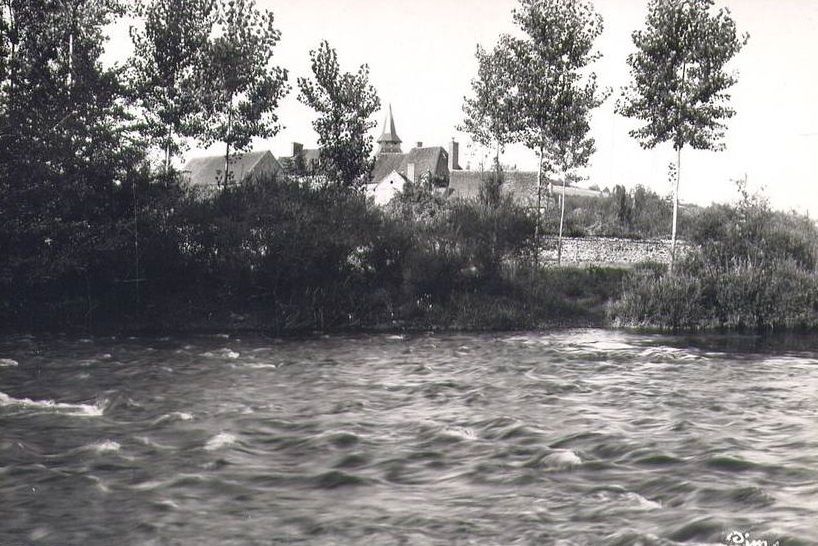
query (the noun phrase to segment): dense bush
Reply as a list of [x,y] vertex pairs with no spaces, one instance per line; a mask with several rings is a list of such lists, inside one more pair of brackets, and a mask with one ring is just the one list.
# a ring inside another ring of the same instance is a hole
[[[641,186],[637,186],[629,191],[622,186],[615,186],[614,190],[599,197],[585,196],[566,196],[565,235],[576,237],[611,237],[641,239],[669,238],[671,229],[672,205],[669,199]],[[680,208],[679,236],[684,239],[690,236],[689,228],[693,224],[698,211],[696,207],[688,205]],[[547,208],[543,220],[545,233],[557,233],[559,226],[559,206]]]
[[[534,221],[529,213],[506,198],[497,197],[471,201],[445,200],[430,187],[409,185],[386,211],[373,205],[360,193],[349,189],[317,187],[288,178],[253,180],[206,197],[186,191],[172,179],[156,178],[142,171],[113,186],[105,214],[112,220],[96,222],[97,237],[52,241],[49,253],[27,253],[25,245],[15,247],[3,265],[0,281],[4,305],[0,308],[2,323],[15,329],[60,328],[194,329],[251,328],[277,332],[378,328],[523,328],[546,324],[599,322],[604,304],[621,286],[621,273],[581,269],[536,271],[531,267]],[[58,267],[54,257],[82,250],[82,260]]]
[[[520,261],[528,259],[533,250],[534,218],[507,196],[503,196],[489,185],[478,200],[449,200],[431,186],[423,183],[408,183],[388,207],[390,218],[410,226],[418,250],[427,256],[437,256],[432,263],[439,258],[450,264],[450,269],[458,271],[462,279],[470,279],[472,283],[479,282],[483,288],[491,290],[493,285],[500,283],[502,266],[505,261]],[[437,282],[443,284],[448,276],[442,275]],[[453,286],[444,287],[444,292],[449,292]]]
[[692,227],[691,240],[696,246],[677,266],[675,273],[669,274],[652,269],[634,270],[622,298],[610,311],[620,324],[668,329],[710,329],[763,331],[818,327],[818,279],[816,275],[818,230],[812,221],[796,214],[772,211],[765,201],[750,195],[741,187],[742,197],[737,206],[715,205],[703,211]]

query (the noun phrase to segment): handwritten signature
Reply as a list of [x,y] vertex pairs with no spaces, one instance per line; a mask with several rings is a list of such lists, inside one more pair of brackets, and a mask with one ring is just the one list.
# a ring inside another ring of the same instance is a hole
[[732,545],[755,546],[780,546],[779,541],[776,541],[771,544],[767,540],[759,539],[752,539],[749,532],[731,531],[726,538],[727,544]]

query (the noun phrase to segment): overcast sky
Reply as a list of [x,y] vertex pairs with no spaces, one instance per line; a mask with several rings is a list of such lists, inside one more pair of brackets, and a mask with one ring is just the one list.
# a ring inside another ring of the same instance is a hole
[[[295,77],[309,75],[309,51],[325,38],[337,49],[343,69],[354,70],[362,63],[370,64],[372,81],[383,103],[374,136],[379,135],[387,103],[392,105],[398,134],[406,151],[416,142],[444,146],[453,136],[461,142],[461,165],[478,169],[481,153],[468,145],[468,138],[454,129],[462,119],[462,101],[476,72],[475,45],[493,46],[499,34],[513,30],[511,12],[517,0],[258,0],[259,5],[274,12],[283,35],[277,53],[277,63],[289,69],[294,90],[281,105],[278,116],[286,128],[272,140],[255,142],[255,149],[269,148],[277,155],[285,154],[293,140],[314,147],[317,138],[310,125],[314,114],[296,100]],[[764,188],[775,207],[796,209],[818,217],[818,32],[818,0],[717,0],[717,4],[729,6],[740,31],[750,33],[750,41],[730,66],[740,77],[732,92],[736,115],[729,123],[725,152],[683,152],[681,199],[704,204],[735,199],[734,179],[747,175],[751,188]],[[587,173],[591,183],[603,186],[644,184],[663,194],[668,193],[667,166],[676,156],[668,146],[643,151],[627,134],[633,123],[613,113],[614,100],[629,77],[625,58],[632,48],[630,33],[644,24],[647,0],[595,0],[595,7],[604,19],[605,29],[597,44],[604,57],[595,66],[601,84],[613,88],[615,94],[594,114],[592,129],[598,148]],[[514,146],[506,154],[503,161],[523,169],[536,169],[535,154]],[[127,22],[113,31],[109,55],[120,58],[128,49]],[[206,153],[195,149],[193,155]]]

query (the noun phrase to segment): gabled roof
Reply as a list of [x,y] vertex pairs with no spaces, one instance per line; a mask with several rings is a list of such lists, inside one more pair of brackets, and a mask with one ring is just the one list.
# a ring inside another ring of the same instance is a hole
[[402,142],[396,133],[394,121],[391,107],[391,103],[388,107],[388,111],[386,119],[384,123],[384,128],[382,134],[377,141],[379,143],[394,143],[398,144]]
[[[210,156],[190,159],[183,169],[183,173],[187,175],[188,182],[193,186],[204,186],[208,187],[215,186],[223,182],[225,165],[223,156]],[[252,174],[256,167],[263,162],[272,160],[280,171],[280,165],[270,151],[258,151],[239,154],[230,158],[230,170],[232,182],[240,182]]]
[[422,148],[414,148],[407,154],[403,164],[404,168],[410,163],[415,163],[415,173],[418,175],[428,172],[438,176],[438,167],[442,160],[448,171],[448,154],[444,148],[440,147],[424,147]]
[[[406,154],[379,154],[376,158],[372,173],[372,181],[377,183],[394,171],[406,176],[409,163],[414,164],[415,177],[418,177],[428,172],[435,176],[444,176],[448,170],[448,154],[443,147],[425,147],[421,148],[414,148]],[[443,170],[445,164],[445,172],[439,172]]]
[[[405,158],[406,154],[379,154],[376,158],[372,173],[372,182],[377,183],[388,176],[393,171],[401,171],[401,166]],[[405,167],[403,171],[405,175]]]
[[[320,160],[320,149],[318,148],[310,149],[305,147],[301,152],[301,156],[303,157],[305,165],[309,166],[313,162],[317,164]],[[294,160],[296,156],[279,156],[278,159],[279,162],[286,160]]]

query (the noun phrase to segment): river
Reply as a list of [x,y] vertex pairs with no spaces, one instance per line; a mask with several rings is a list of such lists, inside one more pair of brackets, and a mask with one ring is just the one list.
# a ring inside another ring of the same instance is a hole
[[0,338],[0,544],[95,545],[127,544],[172,545],[316,544],[417,545],[472,544],[649,545],[751,543],[787,546],[818,543],[818,341],[762,343],[752,338],[678,338],[600,330],[566,330],[557,332],[466,335],[362,335],[280,340],[261,337],[199,336],[156,338],[82,338],[63,336],[17,336]]

